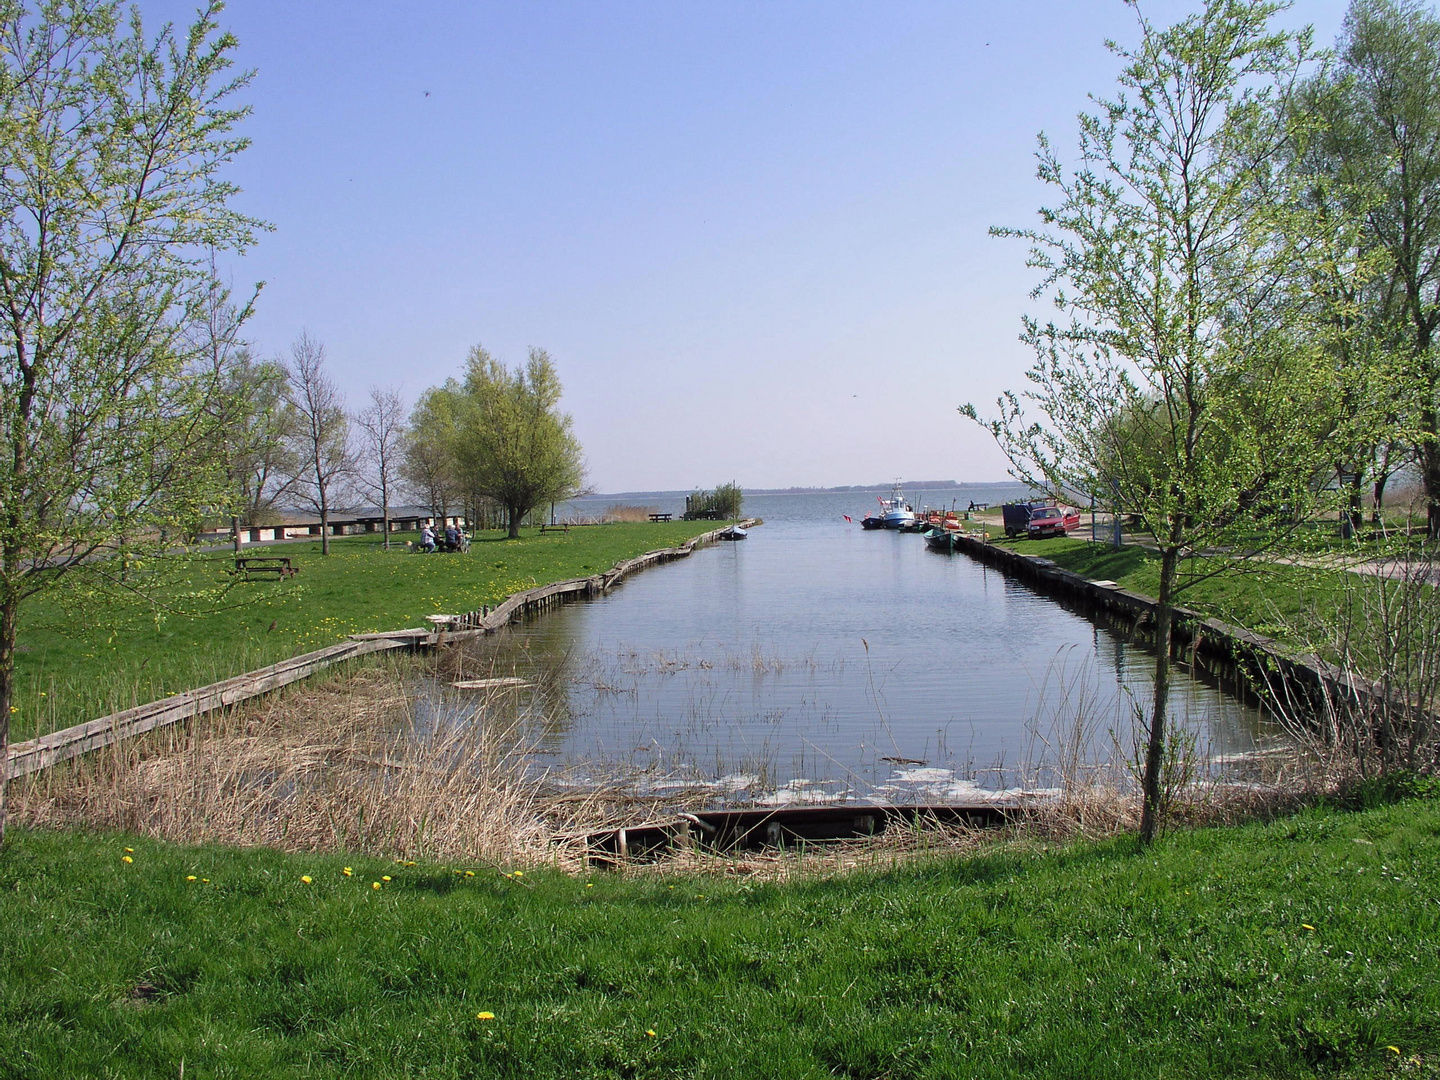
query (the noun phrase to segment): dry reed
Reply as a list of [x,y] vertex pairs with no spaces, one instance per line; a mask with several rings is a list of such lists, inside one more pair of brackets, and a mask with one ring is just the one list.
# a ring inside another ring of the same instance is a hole
[[376,664],[277,694],[250,705],[118,745],[19,782],[13,794],[16,819],[31,826],[79,826],[127,831],[177,841],[262,845],[290,851],[349,850],[406,858],[480,862],[534,862],[555,857],[551,842],[557,827],[585,818],[587,800],[547,801],[543,777],[526,767],[527,724],[486,697],[473,701],[462,720],[425,730],[416,725],[415,702],[396,666]]
[[604,511],[603,520],[607,522],[649,522],[651,514],[657,512],[656,508],[649,506],[622,504],[613,504]]
[[[349,851],[462,865],[549,864],[572,870],[585,866],[587,836],[619,826],[678,821],[679,812],[701,810],[715,794],[709,785],[682,786],[673,777],[618,775],[541,766],[543,722],[504,687],[462,697],[447,688],[450,681],[499,672],[469,670],[479,659],[451,649],[422,669],[430,688],[417,693],[414,660],[380,660],[294,687],[235,709],[123,743],[12,784],[15,820],[30,826],[114,829],[175,841],[260,845],[291,851]],[[998,829],[895,824],[875,837],[768,852],[681,849],[657,864],[626,866],[627,872],[697,872],[770,878],[836,874],[940,856],[962,855],[998,843],[1042,844],[1131,833],[1138,821],[1138,801],[1120,754],[1093,757],[1094,709],[1085,679],[1058,679],[1066,697],[1041,752],[1020,771],[1053,784],[1045,797],[1029,799],[1011,825]],[[1275,755],[1266,780],[1235,784],[1220,778],[1194,780],[1174,794],[1173,821],[1189,826],[1261,817],[1294,806],[1312,782],[1293,755]],[[663,793],[637,794],[637,778]]]

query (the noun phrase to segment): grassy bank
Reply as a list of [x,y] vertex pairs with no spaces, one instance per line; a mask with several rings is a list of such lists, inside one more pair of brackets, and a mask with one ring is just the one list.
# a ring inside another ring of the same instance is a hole
[[[1176,602],[1260,633],[1285,639],[1296,626],[1308,624],[1310,611],[1325,605],[1334,608],[1343,592],[1346,571],[1321,569],[1258,559],[1215,577],[1188,583]],[[1127,589],[1153,598],[1159,591],[1159,560],[1150,550],[1134,544],[1117,548],[1080,539],[1055,538],[1043,540],[994,540],[1023,554],[1048,558],[1060,566],[1094,580],[1112,580]],[[1182,572],[1198,577],[1213,568],[1204,560],[1191,560]]]
[[[11,738],[18,740],[240,673],[339,641],[349,634],[423,625],[426,614],[472,611],[528,587],[605,571],[617,562],[713,529],[714,522],[613,524],[542,535],[528,530],[519,540],[506,540],[503,533],[479,534],[468,555],[418,555],[397,546],[386,552],[372,535],[333,539],[329,558],[321,556],[319,541],[264,548],[263,553],[290,555],[301,572],[290,580],[240,583],[198,615],[174,615],[161,608],[67,597],[67,602],[34,603],[24,610]],[[162,602],[183,601],[187,593],[226,581],[234,556],[220,554],[195,559]]]
[[708,876],[588,876],[484,866],[406,866],[371,856],[283,856],[270,851],[179,847],[123,836],[18,832],[0,861],[0,1070],[6,1077],[116,1076],[191,1077],[337,1076],[522,1077],[830,1077],[1435,1076],[1440,1044],[1439,804],[1418,800],[1357,813],[1322,808],[1269,824],[1173,835],[1142,859],[1125,840],[1050,848],[1017,842],[969,859],[886,865],[837,878],[804,877],[776,885]]

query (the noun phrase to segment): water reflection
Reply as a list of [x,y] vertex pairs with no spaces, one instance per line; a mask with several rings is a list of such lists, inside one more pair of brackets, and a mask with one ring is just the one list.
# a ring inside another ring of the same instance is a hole
[[[1112,763],[1129,752],[1137,708],[1148,704],[1153,659],[1144,648],[969,558],[931,553],[915,535],[864,533],[839,517],[858,506],[834,496],[761,497],[747,499],[747,510],[768,520],[744,543],[723,545],[633,578],[602,599],[561,609],[474,646],[471,668],[528,677],[537,687],[519,703],[535,716],[537,745],[551,757],[607,776],[626,771],[646,783],[708,784],[722,797],[782,802],[821,798],[952,799],[1019,785],[1049,786],[1062,774]],[[1210,683],[1180,673],[1173,684],[1171,712],[1210,756],[1232,758],[1276,737],[1261,713]]]

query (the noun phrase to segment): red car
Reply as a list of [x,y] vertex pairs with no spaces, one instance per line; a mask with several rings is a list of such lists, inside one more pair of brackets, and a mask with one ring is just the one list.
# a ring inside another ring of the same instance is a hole
[[1028,538],[1035,539],[1051,536],[1065,536],[1068,531],[1078,529],[1081,521],[1079,511],[1071,507],[1045,506],[1033,509],[1027,528]]

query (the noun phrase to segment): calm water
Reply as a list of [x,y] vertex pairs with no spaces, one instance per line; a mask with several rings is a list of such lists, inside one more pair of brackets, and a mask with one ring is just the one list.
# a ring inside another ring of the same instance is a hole
[[[594,764],[596,776],[620,764],[659,785],[675,781],[712,783],[719,798],[781,802],[818,798],[959,799],[983,790],[1051,784],[1080,722],[1088,762],[1111,758],[1116,734],[1129,746],[1135,702],[1148,703],[1153,658],[1142,648],[969,558],[930,552],[918,535],[864,531],[841,517],[858,518],[876,504],[872,494],[747,496],[745,513],[766,519],[747,541],[709,547],[682,561],[645,571],[596,601],[568,605],[475,647],[494,672],[527,675],[548,686],[527,702],[543,717],[542,747],[549,762]],[[1275,735],[1258,710],[1182,673],[1175,680],[1171,710],[1212,757],[1240,755]],[[912,502],[950,506],[955,490],[943,496],[911,492]]]

